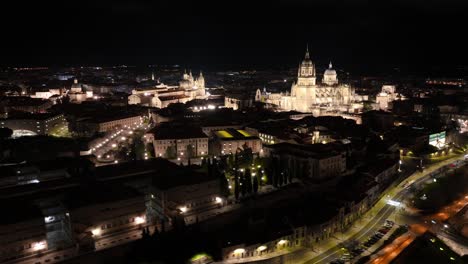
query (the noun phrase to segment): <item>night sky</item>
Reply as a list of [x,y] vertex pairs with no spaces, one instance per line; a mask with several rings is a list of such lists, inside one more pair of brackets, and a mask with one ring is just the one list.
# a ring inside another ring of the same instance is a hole
[[322,65],[333,59],[336,65],[354,70],[395,67],[422,68],[468,65],[468,34],[467,5],[460,1],[407,1],[357,1],[347,0],[308,1],[286,0],[256,1],[251,0],[211,1],[81,1],[71,0],[58,2],[38,1],[17,1],[7,4],[2,1],[1,15],[3,47],[0,52],[0,64],[7,66],[44,65],[98,65],[121,64],[141,65],[150,64],[175,64],[214,67],[218,65],[264,66],[273,65],[293,66],[299,62],[308,42],[313,60]]

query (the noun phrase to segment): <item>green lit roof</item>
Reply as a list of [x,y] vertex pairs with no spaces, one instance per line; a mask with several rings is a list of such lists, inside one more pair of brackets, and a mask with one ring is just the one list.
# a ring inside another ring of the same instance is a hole
[[253,135],[251,135],[247,132],[244,130],[237,130],[237,132],[238,132],[244,136],[246,137],[250,137]]
[[221,131],[216,131],[216,134],[221,138],[232,138],[235,137],[228,132],[224,130],[219,130]]
[[249,139],[247,140],[254,139],[258,139],[258,137],[254,136],[246,131],[241,129],[237,129],[229,128],[228,129],[220,130],[215,132],[216,137],[221,140],[244,140]]
[[211,257],[205,253],[201,253],[194,255],[190,260],[193,262],[198,260],[205,259],[211,259]]

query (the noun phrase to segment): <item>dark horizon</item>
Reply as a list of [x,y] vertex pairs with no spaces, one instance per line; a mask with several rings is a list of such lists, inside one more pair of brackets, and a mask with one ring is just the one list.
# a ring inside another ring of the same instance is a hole
[[383,71],[397,67],[411,71],[425,71],[440,67],[454,68],[468,66],[467,40],[463,36],[465,31],[463,17],[468,10],[462,1],[412,1],[385,1],[378,4],[361,0],[344,3],[338,0],[321,1],[311,4],[306,1],[284,1],[278,0],[269,2],[259,1],[254,4],[242,0],[230,5],[209,1],[181,1],[150,3],[143,1],[102,1],[98,3],[71,1],[64,3],[30,3],[25,7],[19,2],[4,7],[6,15],[1,18],[4,25],[8,25],[3,35],[6,46],[0,54],[3,66],[50,66],[179,64],[211,68],[221,64],[248,68],[274,65],[295,66],[301,61],[307,43],[314,61],[320,67],[325,67],[330,60],[339,68],[352,72]]

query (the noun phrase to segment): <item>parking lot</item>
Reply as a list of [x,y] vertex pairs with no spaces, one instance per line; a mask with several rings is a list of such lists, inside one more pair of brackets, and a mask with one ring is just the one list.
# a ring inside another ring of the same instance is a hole
[[362,241],[352,241],[346,244],[343,244],[341,249],[342,253],[341,258],[333,260],[329,263],[333,264],[342,264],[349,263],[353,260],[358,258],[362,254],[366,251],[370,254],[369,249],[373,246],[385,236],[386,236],[395,225],[394,221],[386,220],[384,225],[383,225],[376,231],[375,231],[373,235],[368,237]]

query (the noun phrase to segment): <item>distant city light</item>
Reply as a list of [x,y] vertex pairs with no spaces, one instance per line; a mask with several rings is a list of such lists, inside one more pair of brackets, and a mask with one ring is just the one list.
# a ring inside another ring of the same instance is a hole
[[47,216],[44,218],[45,222],[45,223],[49,223],[54,221],[55,219],[55,217],[53,216]]
[[33,250],[38,251],[38,250],[42,250],[46,248],[46,241],[42,241],[34,243],[33,242],[33,247],[32,245]]
[[267,249],[268,248],[264,245],[260,246],[257,248],[257,251],[263,251]]
[[280,240],[278,243],[278,245],[283,245],[287,243],[287,240]]
[[402,203],[392,200],[388,200],[387,203],[389,205],[396,206],[394,207],[399,207],[401,204]]
[[232,252],[235,254],[240,254],[245,253],[245,249],[241,248],[237,248],[239,249],[236,249]]
[[145,223],[145,218],[143,217],[136,217],[135,220],[136,225],[137,224],[141,224]]
[[101,234],[101,229],[99,228],[95,228],[97,229],[93,229],[91,232],[93,236],[97,236]]

